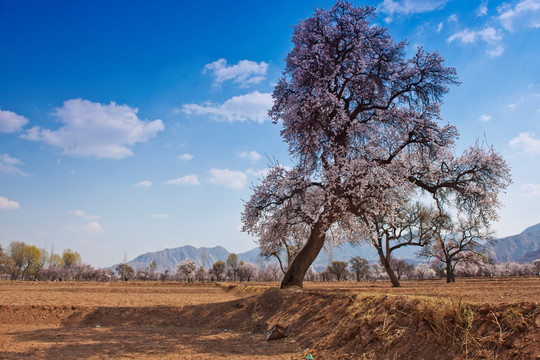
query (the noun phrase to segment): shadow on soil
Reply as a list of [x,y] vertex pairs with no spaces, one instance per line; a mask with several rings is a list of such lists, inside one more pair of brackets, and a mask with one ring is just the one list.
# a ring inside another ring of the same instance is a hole
[[254,321],[251,315],[253,301],[249,298],[220,303],[187,306],[183,308],[162,306],[150,307],[81,307],[27,306],[11,309],[5,306],[0,308],[0,317],[7,312],[18,314],[13,320],[16,324],[35,323],[48,327],[40,330],[14,332],[7,334],[14,337],[17,342],[32,343],[31,350],[24,352],[6,351],[0,350],[0,359],[70,359],[93,358],[144,358],[148,357],[171,358],[181,358],[204,354],[210,359],[221,357],[232,358],[238,355],[247,356],[264,355],[270,357],[280,357],[288,354],[299,353],[300,349],[291,338],[269,343],[264,340],[268,329],[265,317],[259,317]]
[[[183,308],[165,307],[132,308],[126,307],[69,308],[53,309],[30,308],[20,314],[27,316],[61,313],[59,327],[40,330],[11,333],[17,341],[33,343],[33,349],[23,354],[0,351],[0,358],[14,359],[53,358],[71,359],[88,358],[143,358],[147,357],[176,358],[188,357],[204,354],[210,358],[263,355],[273,358],[302,354],[301,349],[310,348],[310,352],[318,359],[472,359],[488,358],[505,359],[537,359],[540,354],[540,305],[533,303],[486,305],[467,304],[458,299],[451,301],[441,299],[382,295],[366,296],[344,292],[322,292],[303,290],[273,290],[229,302],[187,306]],[[271,342],[263,340],[267,332],[275,323],[287,328],[291,335],[285,339]]]

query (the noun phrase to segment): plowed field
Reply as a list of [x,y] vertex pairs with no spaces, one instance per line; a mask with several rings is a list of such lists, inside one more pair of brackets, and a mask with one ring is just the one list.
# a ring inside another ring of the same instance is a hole
[[[304,290],[277,290],[278,284],[248,284],[116,283],[78,283],[0,282],[0,359],[304,359],[310,354],[317,359],[540,359],[540,278],[513,278],[509,279],[464,280],[448,285],[441,281],[403,282],[403,288],[392,289],[387,282],[366,283],[306,283]],[[280,340],[264,341],[268,330],[276,324],[283,326],[288,336]]]

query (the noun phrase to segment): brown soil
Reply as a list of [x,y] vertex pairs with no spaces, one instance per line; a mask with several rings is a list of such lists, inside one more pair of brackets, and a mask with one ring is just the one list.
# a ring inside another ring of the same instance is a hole
[[[56,283],[0,282],[0,359],[280,359],[304,359],[309,354],[318,359],[540,359],[540,278],[520,279],[464,280],[448,285],[441,281],[404,282],[401,289],[393,289],[386,282],[368,283],[306,283],[306,289],[277,290],[277,284],[199,284],[189,285],[177,283]],[[281,340],[264,341],[267,331],[276,324],[285,327],[289,336]]]

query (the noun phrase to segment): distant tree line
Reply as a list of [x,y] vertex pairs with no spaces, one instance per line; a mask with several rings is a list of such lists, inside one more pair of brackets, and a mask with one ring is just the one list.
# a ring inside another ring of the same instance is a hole
[[[74,281],[182,281],[190,283],[223,281],[238,282],[272,282],[281,281],[286,271],[286,263],[269,262],[259,266],[239,260],[237,254],[231,253],[225,261],[219,260],[207,267],[206,262],[206,254],[203,253],[199,266],[194,259],[187,259],[178,264],[174,271],[169,270],[159,271],[157,262],[153,261],[144,268],[134,269],[125,261],[111,269],[95,268],[83,262],[79,253],[68,248],[60,254],[18,241],[13,241],[5,251],[0,245],[0,277],[5,280]],[[347,261],[331,261],[325,269],[319,272],[311,266],[306,273],[305,281],[392,281],[385,266],[379,263],[371,263],[366,259],[356,256]],[[487,257],[475,256],[468,256],[455,264],[453,268],[453,277],[529,276],[540,273],[540,259],[531,264],[520,264],[512,262],[502,263],[492,263]],[[447,266],[445,262],[433,257],[429,263],[421,263],[415,266],[402,259],[392,257],[388,266],[398,281],[405,279],[414,280],[447,278]]]
[[[390,280],[386,269],[378,263],[369,264],[367,260],[359,257],[353,257],[348,263],[343,261],[335,261],[328,265],[322,272],[314,274],[314,269],[310,269],[311,274],[310,279],[325,281],[363,281]],[[456,266],[453,277],[496,277],[540,275],[540,259],[531,264],[521,264],[513,262],[499,263],[493,263],[489,261],[460,262]],[[429,264],[425,263],[421,263],[415,266],[402,259],[392,259],[390,266],[393,272],[398,280],[406,279],[413,280],[435,279],[446,278],[446,268],[445,264],[439,261],[431,261]]]
[[0,275],[1,279],[22,280],[63,281],[81,280],[90,281],[109,281],[115,277],[114,271],[110,269],[99,269],[83,263],[79,253],[70,249],[66,249],[60,254],[55,253],[52,248],[50,252],[45,249],[40,249],[33,245],[27,244],[21,241],[12,241],[5,251],[0,244]]

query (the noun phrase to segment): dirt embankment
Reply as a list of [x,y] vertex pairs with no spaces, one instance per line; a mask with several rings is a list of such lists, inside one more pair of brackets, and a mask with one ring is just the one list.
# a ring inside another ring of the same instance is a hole
[[[208,292],[208,296],[196,300],[185,301],[183,305],[166,303],[131,306],[52,305],[0,304],[0,358],[16,359],[59,358],[67,359],[88,358],[126,359],[131,358],[172,359],[302,359],[309,354],[319,359],[540,359],[540,305],[533,301],[506,303],[469,303],[458,297],[433,297],[399,294],[368,294],[350,290],[300,289],[280,290],[256,286],[225,285],[201,287],[181,287],[177,296],[188,300],[191,289],[196,294]],[[283,340],[263,341],[267,331],[276,324],[286,327],[289,336]]]
[[198,314],[213,319],[228,327],[247,327],[246,330],[257,332],[276,324],[286,328],[302,348],[310,348],[311,353],[322,359],[477,359],[540,359],[540,307],[538,303],[528,302],[509,304],[484,305],[467,303],[459,298],[447,299],[397,295],[365,295],[344,291],[290,290],[272,290],[260,295],[226,304],[226,308],[211,308]]

